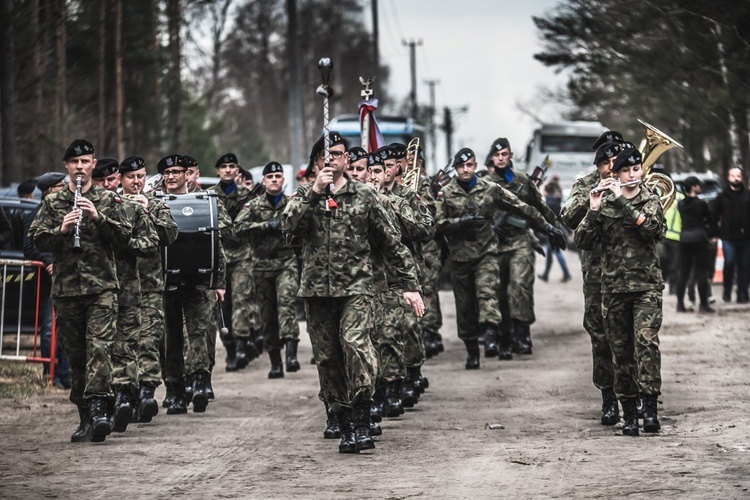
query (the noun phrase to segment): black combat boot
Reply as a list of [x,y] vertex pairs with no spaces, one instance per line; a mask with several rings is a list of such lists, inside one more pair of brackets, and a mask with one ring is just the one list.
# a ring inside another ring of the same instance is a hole
[[434,356],[437,356],[440,352],[437,341],[437,334],[429,330],[423,330],[423,341],[425,348],[426,357],[430,358]]
[[402,380],[400,390],[400,397],[403,408],[413,408],[418,401],[418,395],[414,389],[413,382],[411,377],[411,373],[407,370],[406,377]]
[[151,421],[153,417],[157,415],[159,406],[158,405],[154,398],[154,392],[155,388],[144,383],[141,383],[139,393],[139,403],[137,417],[138,415],[138,422],[147,423]]
[[352,416],[352,410],[346,409],[341,413],[336,414],[336,419],[341,431],[341,440],[339,446],[339,453],[357,453],[358,451],[357,443],[355,435],[355,431],[354,422]]
[[175,397],[174,386],[171,382],[165,381],[166,395],[162,403],[162,407],[168,408],[173,402]]
[[91,420],[91,425],[92,431],[90,441],[93,442],[103,442],[112,431],[112,423],[106,414],[107,402],[107,398],[103,397],[94,397],[89,402],[89,409]]
[[643,419],[643,431],[649,433],[654,433],[660,431],[660,424],[658,419],[657,396],[643,396],[643,404],[644,408]]
[[636,412],[636,399],[623,399],[621,402],[623,410],[623,425],[622,429],[623,435],[632,436],[638,436],[639,434],[638,418]]
[[429,381],[421,373],[421,366],[407,368],[407,373],[410,377],[415,390],[418,396],[424,393],[429,385]]
[[326,422],[326,427],[323,434],[324,439],[337,439],[341,437],[341,429],[335,414],[330,411],[326,404],[326,413],[327,417]]
[[130,395],[126,390],[122,389],[115,394],[114,419],[114,424],[112,431],[120,433],[126,431],[129,423],[130,424],[133,413],[133,407],[130,400]]
[[515,324],[516,335],[517,349],[519,354],[524,355],[532,355],[532,345],[530,329],[530,325],[528,325],[517,323],[519,324]]
[[613,389],[609,388],[601,391],[602,397],[601,424],[609,426],[614,425],[620,421],[619,408],[617,399]]
[[297,372],[300,368],[300,364],[297,357],[297,349],[299,341],[298,339],[292,339],[286,341],[285,347],[286,361],[286,366],[287,372]]
[[206,393],[206,383],[207,373],[197,373],[193,375],[193,395],[192,400],[193,408],[193,412],[200,413],[205,412],[208,405],[208,397]]
[[268,352],[271,364],[271,368],[268,374],[268,379],[276,379],[284,377],[284,369],[282,361],[281,354],[279,349],[270,349]]
[[494,325],[487,324],[484,331],[483,336],[485,340],[484,347],[485,345],[485,357],[490,358],[497,357],[499,353],[499,349],[497,341],[498,334],[497,329]]
[[210,371],[206,379],[206,393],[209,400],[214,400],[215,398],[215,394],[212,385],[212,374]]
[[80,418],[79,426],[71,436],[71,442],[77,443],[82,442],[90,442],[92,433],[91,418],[90,412],[88,407],[84,405],[85,406],[78,406],[79,420]]
[[400,381],[394,381],[392,382],[388,382],[385,387],[384,408],[383,407],[384,416],[388,418],[394,418],[399,416],[405,412],[399,398],[399,393]]
[[498,337],[498,356],[500,360],[512,360],[513,358],[514,347],[513,336],[513,327],[511,321],[503,321],[500,326]]
[[370,414],[369,416],[370,401],[368,400],[357,404],[353,409],[354,417],[355,437],[356,447],[357,451],[366,450],[376,448],[370,432]]
[[[248,356],[251,360],[260,357],[264,350],[264,341],[265,335],[261,332],[256,332],[252,342],[253,346],[252,350],[248,345]],[[251,356],[251,351],[254,349],[254,351]]]
[[371,405],[370,414],[371,422],[378,423],[382,421],[382,406],[383,396],[382,383],[378,383],[375,393],[373,397],[373,401]]
[[187,375],[185,378],[185,393],[184,391],[186,402],[188,405],[192,402],[193,396],[194,374],[192,375]]
[[381,426],[377,423],[376,423],[371,420],[370,423],[370,435],[373,436],[381,436],[382,434],[382,430]]
[[480,368],[480,353],[478,341],[475,339],[470,340],[464,340],[468,356],[465,367],[467,370]]
[[226,363],[226,372],[233,372],[238,370],[236,354],[236,345],[230,341],[225,347],[227,352]]
[[236,358],[236,364],[238,369],[244,369],[249,363],[249,358],[246,351],[247,340],[243,338],[236,338],[235,342]]
[[183,378],[173,384],[174,396],[172,403],[167,410],[167,415],[182,414],[187,413],[187,407],[189,403],[185,393],[185,384]]
[[644,417],[644,409],[645,409],[643,401],[643,396],[639,393],[636,400],[636,415],[638,419],[643,419]]

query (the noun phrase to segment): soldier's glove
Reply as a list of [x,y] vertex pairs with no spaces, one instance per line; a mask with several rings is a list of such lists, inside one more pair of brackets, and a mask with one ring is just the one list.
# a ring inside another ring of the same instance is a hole
[[267,222],[267,228],[272,231],[280,231],[281,229],[281,221],[279,220],[271,220]]
[[507,241],[510,235],[506,231],[507,225],[499,218],[494,221],[492,227],[493,231],[498,237],[501,243]]
[[563,230],[551,224],[547,223],[545,227],[545,232],[548,237],[550,245],[561,250],[565,250],[567,245],[565,235]]
[[463,215],[459,220],[459,224],[462,228],[477,231],[482,229],[486,222],[486,218],[484,216],[468,215]]

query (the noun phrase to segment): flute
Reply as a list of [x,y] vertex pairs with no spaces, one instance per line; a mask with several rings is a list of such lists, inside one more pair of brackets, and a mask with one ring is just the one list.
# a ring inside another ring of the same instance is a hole
[[[624,187],[628,186],[635,185],[641,182],[640,178],[639,180],[627,181],[629,182],[623,183],[618,183],[620,187]],[[606,186],[604,187],[597,187],[591,190],[591,193],[601,193],[608,190],[610,186]]]
[[[73,248],[73,252],[77,254],[82,252],[81,246],[80,239],[80,227],[82,219],[82,212],[80,212],[77,220],[74,233]],[[80,210],[78,206],[79,200],[82,194],[82,174],[76,174],[76,189],[74,197],[74,201],[73,210]]]

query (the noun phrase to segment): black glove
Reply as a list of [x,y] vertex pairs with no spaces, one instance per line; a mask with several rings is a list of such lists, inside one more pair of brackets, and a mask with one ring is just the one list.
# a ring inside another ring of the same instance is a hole
[[545,227],[545,231],[548,237],[550,245],[561,250],[565,250],[567,245],[566,242],[565,234],[563,230],[551,224],[547,223]]
[[486,218],[484,216],[468,215],[463,215],[459,220],[459,225],[463,228],[476,231],[480,230],[484,226],[486,222]]
[[509,234],[505,230],[507,226],[503,223],[502,219],[498,219],[493,222],[492,230],[498,237],[501,243],[507,241]]
[[279,220],[271,220],[267,222],[267,228],[272,231],[280,231],[281,229],[281,221]]

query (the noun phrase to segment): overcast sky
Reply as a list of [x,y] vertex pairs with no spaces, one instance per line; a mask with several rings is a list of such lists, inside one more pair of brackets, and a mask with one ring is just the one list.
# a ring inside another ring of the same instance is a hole
[[[542,48],[531,16],[540,16],[554,8],[560,0],[379,0],[380,36],[380,59],[391,67],[390,92],[402,100],[410,93],[409,49],[402,45],[402,39],[421,39],[423,43],[417,50],[417,97],[420,104],[429,105],[429,87],[422,82],[426,79],[437,79],[441,82],[436,88],[436,106],[440,111],[437,124],[442,124],[442,109],[446,106],[452,107],[469,106],[468,112],[457,117],[453,152],[464,146],[473,148],[482,160],[492,141],[499,136],[507,137],[518,156],[522,156],[537,122],[517,108],[517,102],[531,102],[540,86],[555,88],[564,84],[565,78],[533,59],[533,54]],[[439,167],[446,163],[444,136],[439,130],[437,157]],[[553,108],[546,117],[553,121],[559,117]]]

